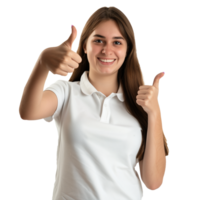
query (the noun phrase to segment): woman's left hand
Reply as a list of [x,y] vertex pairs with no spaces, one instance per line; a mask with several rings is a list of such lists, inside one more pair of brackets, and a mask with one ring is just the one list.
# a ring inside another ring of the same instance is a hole
[[142,107],[147,114],[150,114],[158,111],[159,109],[158,99],[159,81],[164,75],[164,73],[158,73],[155,78],[152,86],[144,85],[139,87],[138,94],[136,97],[136,103]]

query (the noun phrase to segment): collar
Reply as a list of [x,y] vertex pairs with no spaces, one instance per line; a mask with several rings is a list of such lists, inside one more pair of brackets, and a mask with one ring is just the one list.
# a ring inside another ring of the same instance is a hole
[[[82,91],[85,95],[90,95],[94,93],[95,92],[100,92],[96,90],[96,89],[90,82],[87,75],[89,74],[89,71],[84,71],[84,72],[81,77],[80,80],[80,87]],[[124,101],[123,92],[121,84],[121,82],[118,90],[117,93],[112,93],[112,96],[117,96],[119,100],[123,102]]]

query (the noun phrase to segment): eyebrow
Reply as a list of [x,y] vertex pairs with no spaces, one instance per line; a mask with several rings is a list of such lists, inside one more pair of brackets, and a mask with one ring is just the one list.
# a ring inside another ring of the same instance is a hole
[[[92,37],[99,37],[104,38],[106,37],[98,34],[97,34]],[[115,39],[123,39],[124,41],[124,38],[117,36],[112,38]]]

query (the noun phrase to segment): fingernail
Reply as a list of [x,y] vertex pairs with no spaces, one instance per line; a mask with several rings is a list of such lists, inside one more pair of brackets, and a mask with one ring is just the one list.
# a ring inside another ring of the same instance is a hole
[[[167,74],[167,72],[165,71],[161,71],[165,74]],[[159,72],[160,72],[160,71],[159,70]]]
[[69,24],[69,33],[71,33],[72,27],[73,26],[76,24]]
[[71,27],[75,25],[76,24],[69,24],[69,29],[73,28]]

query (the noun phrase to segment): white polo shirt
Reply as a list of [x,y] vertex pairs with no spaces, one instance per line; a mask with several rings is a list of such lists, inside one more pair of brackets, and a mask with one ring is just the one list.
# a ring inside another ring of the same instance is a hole
[[80,81],[72,82],[59,80],[45,89],[53,91],[56,95],[58,99],[58,105],[55,112],[52,116],[43,119],[50,123],[54,118],[58,133],[57,162],[57,168],[53,193],[53,200],[141,200],[143,195],[143,191],[140,179],[135,167],[139,160],[136,157],[142,141],[142,136],[140,124],[133,116],[128,113],[125,107],[121,84],[117,93],[113,93],[107,97],[93,86],[88,79],[87,75],[90,71],[85,71],[82,75]]

